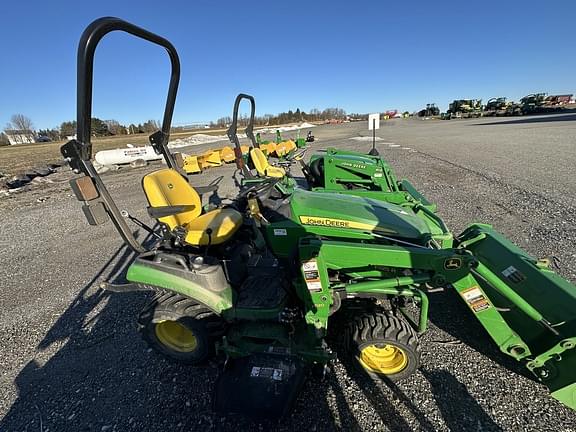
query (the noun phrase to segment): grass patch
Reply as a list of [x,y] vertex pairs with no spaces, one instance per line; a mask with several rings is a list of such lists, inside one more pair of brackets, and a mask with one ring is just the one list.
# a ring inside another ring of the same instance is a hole
[[[62,157],[60,151],[60,147],[66,141],[58,141],[58,142],[26,144],[0,147],[0,172],[12,174],[20,174],[32,168],[41,166],[49,163],[61,161]],[[122,148],[128,144],[132,144],[136,146],[142,146],[149,143],[148,134],[136,134],[97,138],[92,138],[93,154],[98,151],[111,149]],[[202,129],[171,134],[171,140],[179,138],[185,138],[199,133],[211,135],[220,135],[225,134],[225,129],[211,130]]]

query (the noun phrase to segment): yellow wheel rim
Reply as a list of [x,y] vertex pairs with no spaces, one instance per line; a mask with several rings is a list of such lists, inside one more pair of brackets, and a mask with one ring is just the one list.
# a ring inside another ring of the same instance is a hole
[[408,357],[402,349],[396,346],[390,345],[385,345],[382,347],[378,347],[375,345],[371,345],[361,349],[359,361],[364,368],[371,372],[388,375],[395,374],[400,372],[405,369],[408,364]]
[[175,351],[188,353],[194,351],[197,346],[197,339],[192,331],[176,321],[161,321],[155,324],[155,333],[159,341],[164,345]]

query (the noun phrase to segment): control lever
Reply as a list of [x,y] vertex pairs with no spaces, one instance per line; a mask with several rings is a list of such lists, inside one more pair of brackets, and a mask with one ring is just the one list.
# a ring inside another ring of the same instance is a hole
[[208,253],[208,250],[211,245],[212,241],[212,235],[213,231],[211,228],[207,228],[205,232],[207,234],[208,238],[208,243],[204,252],[204,259],[205,259]]

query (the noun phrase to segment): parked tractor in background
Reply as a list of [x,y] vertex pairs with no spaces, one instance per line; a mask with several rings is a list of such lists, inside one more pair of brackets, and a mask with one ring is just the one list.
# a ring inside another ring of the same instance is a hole
[[570,104],[573,95],[571,94],[566,94],[562,95],[551,95],[546,97],[545,99],[545,103],[547,106],[560,108],[564,108],[565,105]]
[[428,117],[439,116],[440,114],[440,109],[433,103],[429,104],[426,104],[426,108],[422,110],[420,110],[417,114],[418,117]]
[[465,118],[480,117],[482,114],[482,108],[483,108],[481,99],[472,99],[468,100],[455,100],[450,104],[448,109],[447,114],[450,118]]
[[522,110],[520,105],[512,101],[507,101],[507,97],[490,98],[485,107],[483,112],[483,116],[503,116],[522,115]]
[[538,93],[534,94],[531,94],[524,97],[520,100],[521,109],[523,114],[530,114],[541,113],[546,112],[545,101],[547,94],[545,93]]
[[566,104],[570,103],[573,94],[557,95],[547,95],[547,93],[537,93],[535,94],[531,94],[524,97],[520,100],[521,109],[523,114],[540,114],[556,112],[563,110]]

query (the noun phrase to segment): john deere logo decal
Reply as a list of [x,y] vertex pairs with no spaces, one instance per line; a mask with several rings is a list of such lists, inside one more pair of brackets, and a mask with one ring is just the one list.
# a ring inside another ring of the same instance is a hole
[[305,225],[319,226],[323,227],[357,229],[371,232],[374,231],[390,233],[394,233],[395,232],[387,228],[379,227],[374,224],[340,219],[322,217],[306,216],[300,216],[299,218],[301,223]]
[[348,167],[360,169],[366,169],[366,165],[357,163],[342,162],[340,165],[344,167]]
[[461,268],[462,264],[462,260],[459,258],[450,258],[445,260],[444,264],[444,268],[447,270],[457,270]]
[[305,216],[301,216],[300,219],[303,224],[309,225],[324,226],[330,227],[349,228],[350,226],[350,221],[329,218],[313,217]]

